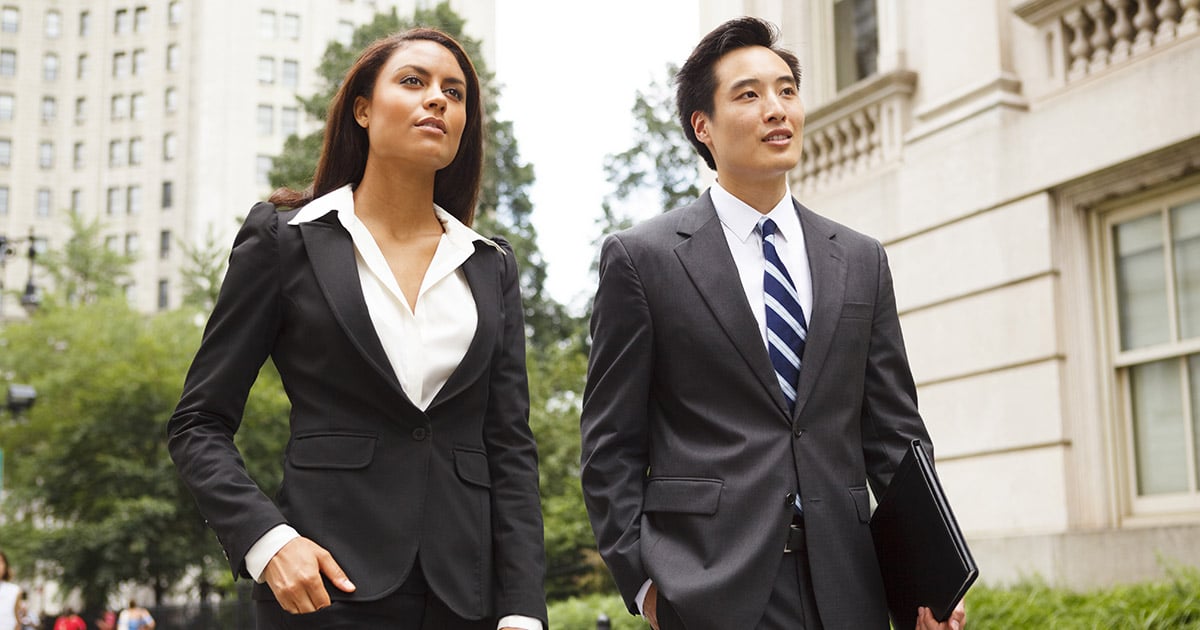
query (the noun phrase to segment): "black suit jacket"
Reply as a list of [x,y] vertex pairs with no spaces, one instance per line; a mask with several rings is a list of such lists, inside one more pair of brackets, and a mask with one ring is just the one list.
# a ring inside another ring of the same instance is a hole
[[[405,581],[418,554],[431,589],[457,613],[467,618],[516,613],[545,620],[543,531],[539,500],[536,446],[529,426],[523,319],[514,256],[481,243],[462,267],[476,303],[479,324],[465,356],[427,410],[419,410],[403,392],[369,318],[358,275],[352,239],[332,212],[315,221],[288,226],[296,211],[280,213],[269,203],[255,205],[236,238],[225,280],[168,429],[170,451],[182,477],[223,546],[235,574],[245,574],[244,554],[270,528],[285,522],[330,551],[358,589],[348,594],[326,584],[334,600],[374,600],[391,593]],[[272,356],[292,405],[283,481],[274,501],[263,495],[247,474],[234,442],[249,390],[266,358]],[[255,597],[271,597],[270,589],[260,583]]]
[[795,204],[803,227],[814,289],[813,305],[794,415],[789,412],[708,192],[698,200],[605,240],[592,320],[593,341],[582,415],[582,484],[598,545],[631,611],[636,613],[635,594],[647,578],[652,579],[690,628],[753,628],[764,612],[782,557],[792,513],[791,493],[800,488],[817,606],[826,628],[888,628],[886,604],[868,524],[870,511],[867,481],[882,493],[912,438],[928,442],[903,344],[886,257],[879,243]]

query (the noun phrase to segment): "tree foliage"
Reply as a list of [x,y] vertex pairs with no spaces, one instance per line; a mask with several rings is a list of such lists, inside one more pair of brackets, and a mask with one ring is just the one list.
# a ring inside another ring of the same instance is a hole
[[48,296],[50,305],[61,304],[86,304],[123,294],[123,284],[128,278],[128,267],[135,261],[132,256],[117,252],[108,248],[100,238],[102,227],[99,218],[89,221],[78,212],[69,212],[71,234],[62,250],[44,252],[37,262],[49,271],[54,291]]

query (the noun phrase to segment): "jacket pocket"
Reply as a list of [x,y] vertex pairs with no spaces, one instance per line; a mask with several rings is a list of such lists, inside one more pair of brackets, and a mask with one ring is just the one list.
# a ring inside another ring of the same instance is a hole
[[293,439],[288,451],[288,459],[294,468],[302,468],[353,470],[367,467],[372,461],[377,439],[377,435],[364,433],[331,433],[313,433],[298,435]]
[[715,515],[718,509],[720,497],[723,487],[723,481],[718,479],[690,478],[671,478],[664,477],[648,479],[643,500],[643,512],[667,512],[703,515]]
[[870,500],[868,490],[864,485],[857,487],[849,487],[848,491],[854,504],[860,522],[867,523],[870,521],[871,512],[870,507]]
[[453,452],[455,469],[459,477],[465,482],[486,488],[491,488],[490,475],[486,453],[480,450],[456,447]]
[[874,310],[873,304],[856,302],[844,302],[842,308],[841,313],[841,317],[845,319],[864,319],[869,320],[873,318]]

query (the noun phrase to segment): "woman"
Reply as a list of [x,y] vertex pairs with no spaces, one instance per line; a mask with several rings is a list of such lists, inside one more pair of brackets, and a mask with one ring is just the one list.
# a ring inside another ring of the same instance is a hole
[[156,626],[155,620],[148,610],[139,606],[135,600],[130,600],[127,608],[121,611],[116,624],[116,630],[153,630]]
[[23,612],[23,596],[21,588],[13,582],[11,568],[6,554],[0,549],[0,630],[15,630]]
[[[379,40],[366,49],[348,73],[328,112],[324,143],[311,193],[280,191],[251,210],[235,241],[226,277],[168,430],[171,456],[226,551],[234,572],[256,578],[258,628],[541,628],[545,622],[544,558],[535,443],[529,428],[522,311],[514,256],[505,241],[484,239],[469,228],[481,179],[483,138],[479,80],[460,44],[437,30],[417,29]],[[234,442],[249,388],[268,355],[278,369],[292,406],[283,482],[273,503],[249,479]]]

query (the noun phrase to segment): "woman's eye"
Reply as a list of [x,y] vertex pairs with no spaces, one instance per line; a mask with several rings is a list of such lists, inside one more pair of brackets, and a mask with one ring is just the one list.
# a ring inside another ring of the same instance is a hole
[[421,82],[419,78],[414,76],[406,76],[400,80],[400,83],[404,85],[421,85]]
[[458,101],[462,101],[462,92],[455,88],[447,88],[444,92],[452,98]]
[[753,91],[748,91],[741,94],[739,97],[744,99],[749,98],[753,98],[757,97],[757,94]]

